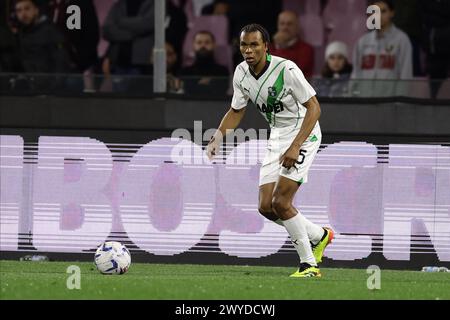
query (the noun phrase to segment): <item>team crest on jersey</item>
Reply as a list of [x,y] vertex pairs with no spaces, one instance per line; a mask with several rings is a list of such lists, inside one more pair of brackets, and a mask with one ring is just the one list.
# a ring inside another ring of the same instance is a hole
[[275,87],[268,87],[268,93],[269,97],[276,97],[277,95],[277,91]]

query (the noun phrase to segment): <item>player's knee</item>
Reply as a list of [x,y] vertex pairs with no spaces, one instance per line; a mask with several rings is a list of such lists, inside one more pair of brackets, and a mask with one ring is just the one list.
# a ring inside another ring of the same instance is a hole
[[278,218],[278,217],[274,212],[272,208],[270,201],[267,205],[267,203],[263,204],[260,204],[258,208],[259,213],[266,218],[272,221],[276,221]]
[[258,209],[258,210],[261,215],[267,216],[265,215],[272,213],[272,207],[270,201],[269,203],[260,203]]
[[275,195],[272,200],[272,207],[273,209],[278,215],[283,213],[289,210],[290,206],[289,199],[286,198],[281,195]]

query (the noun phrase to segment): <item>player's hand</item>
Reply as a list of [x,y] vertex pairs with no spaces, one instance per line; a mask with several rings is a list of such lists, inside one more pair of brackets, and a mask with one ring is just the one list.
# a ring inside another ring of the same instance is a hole
[[279,162],[281,165],[289,170],[290,168],[295,167],[299,156],[300,149],[301,148],[293,145],[289,147],[289,148],[280,158]]
[[207,155],[210,161],[218,154],[220,146],[220,141],[214,137],[213,137],[208,144],[206,150]]

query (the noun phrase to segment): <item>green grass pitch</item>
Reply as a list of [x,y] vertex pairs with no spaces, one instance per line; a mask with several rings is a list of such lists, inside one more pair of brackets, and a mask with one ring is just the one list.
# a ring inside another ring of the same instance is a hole
[[[99,274],[94,268],[92,263],[80,262],[34,262],[0,261],[0,299],[178,299],[182,300],[199,299],[217,300],[234,299],[275,299],[433,299],[450,299],[450,273],[430,273],[381,270],[381,290],[369,290],[366,285],[368,276],[366,270],[322,268],[322,278],[306,279],[289,278],[288,275],[296,268],[274,267],[203,265],[149,264],[134,263],[127,274],[118,276],[108,276]],[[68,290],[65,284],[70,275],[66,272],[69,265],[78,265],[81,270],[81,290]]]

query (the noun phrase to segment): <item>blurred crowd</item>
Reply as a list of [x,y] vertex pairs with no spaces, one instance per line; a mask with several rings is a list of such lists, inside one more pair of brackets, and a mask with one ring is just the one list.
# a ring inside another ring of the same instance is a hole
[[[320,90],[325,96],[341,90],[338,80],[355,79],[447,79],[450,71],[450,0],[263,0],[166,0],[166,50],[168,89],[173,93],[207,92],[211,94],[224,94],[229,87],[229,78],[237,64],[242,61],[239,50],[239,29],[249,23],[258,23],[266,27],[272,37],[269,53],[293,60],[299,66],[307,78],[321,78]],[[152,51],[154,42],[154,0],[2,0],[0,10],[0,72],[35,74],[39,73],[101,75],[105,77],[152,75],[153,67]],[[369,4],[377,4],[381,10],[381,30],[367,31],[365,10]],[[66,25],[69,5],[78,5],[81,10],[82,29],[69,30]],[[126,90],[117,80],[102,85],[111,89]],[[431,96],[436,96],[441,84],[438,80],[431,87]]]

